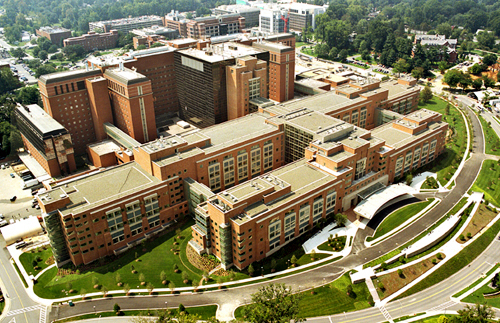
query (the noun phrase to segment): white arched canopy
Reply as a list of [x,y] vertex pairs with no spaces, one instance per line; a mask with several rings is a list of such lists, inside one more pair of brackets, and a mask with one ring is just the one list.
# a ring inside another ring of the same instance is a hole
[[5,239],[7,246],[17,241],[18,239],[30,237],[37,235],[43,230],[37,218],[33,216],[25,220],[22,220],[6,226],[0,229],[1,233]]
[[389,186],[375,192],[365,199],[354,208],[354,212],[358,215],[364,218],[371,219],[381,210],[386,207],[404,199],[413,197],[412,194],[417,192],[411,187],[403,184],[398,184]]

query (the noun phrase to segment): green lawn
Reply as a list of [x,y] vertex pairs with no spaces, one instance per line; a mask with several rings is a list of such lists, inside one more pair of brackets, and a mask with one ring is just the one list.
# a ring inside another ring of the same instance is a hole
[[443,185],[445,185],[453,175],[461,161],[466,150],[467,142],[467,132],[465,122],[459,110],[450,104],[449,115],[445,115],[445,110],[447,102],[437,97],[433,97],[433,99],[427,103],[419,104],[419,108],[423,108],[437,112],[442,114],[443,121],[449,123],[449,128],[453,130],[452,140],[447,143],[444,151],[438,158],[436,163],[429,171],[437,173],[437,180]]
[[408,205],[401,208],[388,215],[377,228],[373,237],[368,237],[366,241],[370,241],[378,238],[388,233],[392,230],[396,228],[415,215],[421,211],[431,203],[432,203],[434,199],[430,199],[427,201],[425,201]]
[[[327,286],[314,288],[316,294],[312,295],[310,291],[306,291],[301,293],[302,298],[299,304],[300,314],[305,317],[314,317],[360,310],[366,308],[371,307],[368,301],[369,292],[365,283],[359,284],[352,284],[347,273]],[[235,317],[240,319],[244,316],[242,314],[243,306],[237,308],[235,312]],[[346,289],[351,283],[354,293],[354,297],[347,296]]]
[[476,304],[474,303],[486,304],[493,306],[491,307],[500,308],[500,296],[488,298],[486,298],[482,295],[485,293],[491,293],[496,291],[496,290],[489,287],[489,283],[488,283],[477,290],[473,293],[463,299],[462,298],[462,302]]
[[302,48],[301,51],[302,53],[315,57],[317,57],[317,54],[314,53],[314,49],[304,48]]
[[[209,305],[207,306],[191,307],[187,307],[185,311],[189,314],[199,315],[201,320],[207,320],[216,316],[217,305]],[[113,310],[108,312],[100,312],[96,314],[92,313],[55,321],[57,323],[61,323],[93,319],[101,317],[112,317],[117,315]],[[156,316],[158,311],[152,310],[133,310],[131,311],[122,311],[122,316]],[[179,311],[176,309],[170,309],[173,315],[176,315]],[[118,305],[120,300],[117,300]]]
[[418,283],[402,294],[397,298],[403,298],[423,290],[440,282],[446,279],[470,263],[480,254],[485,250],[496,236],[500,230],[500,221],[498,221],[490,227],[490,228],[474,241],[466,247],[462,249],[462,251],[442,265],[442,266],[428,276],[422,281]]
[[[147,282],[151,282],[156,288],[166,287],[161,284],[160,277],[161,270],[167,274],[167,280],[174,283],[176,287],[191,286],[191,281],[184,285],[181,273],[185,271],[189,276],[189,280],[195,279],[199,282],[203,272],[192,266],[187,266],[171,251],[174,247],[179,249],[186,245],[191,237],[191,221],[183,225],[182,238],[180,245],[173,245],[176,232],[169,232],[153,240],[147,241],[145,245],[146,251],[142,251],[142,245],[137,247],[115,260],[106,259],[102,261],[102,265],[94,269],[61,277],[56,275],[58,270],[57,268],[50,269],[41,276],[35,286],[34,290],[37,295],[44,298],[57,298],[67,296],[61,291],[67,289],[67,283],[71,281],[72,287],[78,295],[83,287],[89,293],[100,291],[93,288],[92,278],[97,277],[99,284],[111,290],[121,290],[115,279],[117,273],[119,273],[123,284],[129,284],[132,289],[140,286],[139,275],[144,274]],[[173,267],[175,263],[181,272],[174,273]],[[132,274],[132,265],[139,273]],[[135,253],[137,253],[139,262],[135,262]]]
[[428,177],[424,182],[420,188],[421,189],[438,189],[439,187],[439,186],[436,180],[432,177]]
[[483,117],[479,115],[479,119],[481,123],[483,130],[485,139],[485,150],[486,154],[488,154],[500,156],[500,140],[497,135],[495,131],[494,131],[489,123],[485,121]]
[[15,262],[13,262],[13,265],[24,286],[26,287],[24,288],[28,288],[28,285],[26,281],[19,268]]
[[451,318],[457,315],[451,315],[447,314],[445,315],[438,315],[426,318],[419,320],[413,322],[416,323],[439,323],[442,322],[438,319],[443,316],[444,316],[448,318]]
[[485,199],[496,205],[500,205],[500,181],[498,180],[500,177],[500,166],[497,161],[491,160],[485,160],[483,164],[479,175],[471,189],[472,191],[483,192],[485,196]]
[[373,64],[373,65],[377,64],[376,60],[371,55],[371,60],[370,61],[364,60],[361,58],[361,55],[357,55],[359,56],[355,56],[352,58],[356,58],[357,61],[359,61],[363,62],[367,64]]
[[[364,268],[372,267],[379,264],[395,256],[400,253],[403,249],[421,239],[437,227],[448,218],[448,216],[452,215],[459,211],[467,202],[467,198],[462,198],[449,212],[433,225],[429,228],[421,233],[421,234],[405,244],[400,247],[395,249],[388,253],[363,265],[363,269]],[[422,257],[425,253],[429,252],[429,250],[411,258],[416,259]],[[430,249],[430,250],[434,250],[440,246],[441,246],[442,242]],[[442,241],[447,241],[450,237],[450,235],[444,240]],[[456,227],[458,228],[461,226],[459,225]]]
[[[328,240],[317,247],[318,250],[337,252],[341,251],[345,248],[346,240],[346,236],[341,236],[337,237],[333,237],[333,239],[332,244]],[[336,246],[336,250],[332,250],[334,246]],[[328,244],[331,244],[331,246],[328,246]]]
[[487,277],[493,273],[500,265],[500,264],[497,264],[489,270],[485,275],[485,278],[481,278],[477,280],[472,284],[465,288],[459,292],[453,295],[453,297],[458,297],[465,293],[476,286],[480,283]]
[[[21,254],[19,258],[22,265],[28,274],[32,274],[35,276],[42,270],[49,266],[46,262],[48,258],[52,257],[52,249],[48,246],[46,250],[44,250],[41,248],[37,248],[34,253],[29,252]],[[38,258],[39,256],[42,260],[37,262],[37,266],[41,269],[35,270],[32,262]]]
[[303,42],[296,42],[295,45],[296,48],[308,45],[312,45],[311,43]]

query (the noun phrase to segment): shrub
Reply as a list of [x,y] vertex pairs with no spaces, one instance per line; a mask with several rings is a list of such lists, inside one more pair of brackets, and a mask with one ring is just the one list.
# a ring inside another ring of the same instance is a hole
[[120,309],[121,309],[119,305],[116,303],[115,303],[113,307],[113,311],[118,315],[120,313]]
[[179,312],[179,313],[184,312],[185,312],[185,306],[181,303],[180,303],[178,308]]
[[433,258],[435,259],[432,259],[432,264],[435,264],[433,265],[437,264],[437,259]]
[[462,233],[459,237],[459,238],[461,241],[465,241],[465,238],[463,234]]
[[378,285],[379,289],[383,291],[385,290],[385,287],[382,282],[379,282]]
[[173,267],[174,272],[177,273],[179,272],[178,265],[176,264],[174,264]]
[[32,266],[35,267],[37,266],[37,261],[35,260],[32,261]]
[[255,271],[255,270],[252,265],[251,263],[248,268],[248,272],[250,276],[253,276],[253,274]]
[[406,258],[404,256],[400,256],[402,257],[399,257],[399,262],[403,264],[407,263],[406,262]]
[[443,257],[441,253],[439,253],[436,255],[437,259],[441,259],[439,260],[443,259]]
[[398,276],[403,277],[403,273],[402,269],[398,269],[397,272]]
[[472,235],[469,231],[466,235],[469,240],[472,236]]
[[115,280],[117,284],[121,284],[121,276],[118,272],[115,277]]
[[350,284],[348,285],[347,285],[346,289],[347,295],[348,295],[350,296],[353,292],[353,288],[351,284]]
[[386,270],[388,265],[387,264],[386,262],[382,262],[380,266],[382,270]]
[[163,284],[166,284],[163,282],[166,282],[167,278],[167,276],[165,272],[166,271],[162,271],[160,274],[160,279]]
[[142,272],[139,276],[139,280],[141,283],[141,285],[144,285],[145,283],[145,276]]
[[189,276],[187,272],[184,271],[182,274],[182,278],[184,283],[187,284],[189,280]]

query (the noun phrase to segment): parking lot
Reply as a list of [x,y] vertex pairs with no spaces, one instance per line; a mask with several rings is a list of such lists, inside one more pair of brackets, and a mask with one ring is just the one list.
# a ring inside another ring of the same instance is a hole
[[[23,180],[16,174],[13,179],[9,174],[14,172],[10,166],[5,169],[0,169],[0,181],[2,184],[0,190],[0,214],[2,214],[6,217],[7,221],[11,219],[17,219],[32,215],[36,216],[41,214],[40,210],[36,210],[35,208],[31,208],[33,198],[31,194],[31,189],[22,189]],[[18,197],[13,203],[9,200],[14,196]]]

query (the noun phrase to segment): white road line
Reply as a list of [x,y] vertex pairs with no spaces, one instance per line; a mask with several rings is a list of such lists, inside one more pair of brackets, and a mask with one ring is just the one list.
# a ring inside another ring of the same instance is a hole
[[18,309],[10,311],[5,315],[7,316],[11,316],[21,314],[23,313],[32,311],[41,309],[44,307],[41,305],[34,305],[36,306],[25,307],[27,308]]
[[40,314],[39,323],[46,323],[46,308],[44,305],[40,310]]

